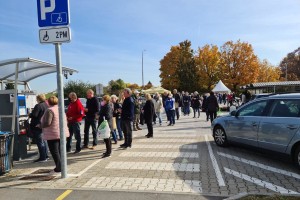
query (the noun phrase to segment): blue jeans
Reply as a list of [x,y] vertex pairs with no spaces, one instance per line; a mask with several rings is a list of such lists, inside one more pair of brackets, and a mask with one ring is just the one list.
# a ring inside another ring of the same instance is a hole
[[42,133],[35,133],[34,136],[35,136],[36,142],[39,152],[39,157],[40,155],[39,159],[42,160],[46,160],[44,159],[48,158],[47,150],[47,146],[45,141],[42,138]]
[[79,151],[81,150],[81,143],[80,126],[80,122],[73,122],[75,123],[70,123],[68,124],[70,136],[67,139],[67,151],[70,150],[71,150],[72,138],[74,134],[76,141],[76,150]]
[[123,139],[123,136],[121,124],[121,119],[120,118],[116,118],[117,129],[118,131],[119,139]]
[[159,119],[159,123],[162,124],[161,112],[156,112],[157,118]]
[[189,115],[190,113],[190,106],[188,105],[184,105],[184,115]]

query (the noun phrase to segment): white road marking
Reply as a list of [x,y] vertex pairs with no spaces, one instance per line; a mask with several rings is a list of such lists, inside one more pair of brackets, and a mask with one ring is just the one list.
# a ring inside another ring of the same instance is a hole
[[225,186],[225,182],[223,178],[219,167],[215,157],[213,153],[212,148],[208,139],[208,137],[209,136],[205,135],[206,145],[207,143],[209,153],[216,175],[219,186]]
[[170,144],[163,144],[159,145],[161,144],[151,145],[146,144],[144,145],[134,144],[132,148],[136,148],[149,149],[197,149],[197,145],[189,145],[191,144],[186,145]]
[[121,157],[150,157],[167,158],[199,158],[199,154],[194,152],[124,152],[119,155]]
[[256,162],[242,158],[219,152],[218,151],[218,155],[231,159],[248,164],[256,167],[270,171],[281,174],[295,178],[300,179],[300,175],[295,173],[284,170],[269,166]]
[[192,180],[186,180],[166,179],[144,178],[139,178],[119,177],[94,177],[81,187],[86,188],[92,188],[115,189],[119,189],[145,191],[152,191],[175,192],[183,192],[202,193],[202,185],[200,181]]
[[200,172],[200,165],[198,164],[184,163],[172,163],[154,162],[111,162],[104,168],[109,169],[128,169],[147,170],[154,170],[171,171],[175,171],[194,172]]
[[288,190],[284,188],[262,180],[252,177],[249,176],[238,172],[224,167],[225,172],[230,174],[236,177],[240,178],[258,185],[262,187],[264,187],[276,192],[278,192],[282,194],[298,194],[300,193],[290,190]]
[[184,139],[186,138],[180,139],[172,139],[174,138],[166,139],[159,139],[152,138],[148,139],[141,139],[137,140],[137,142],[158,143],[195,143],[199,141],[196,139]]

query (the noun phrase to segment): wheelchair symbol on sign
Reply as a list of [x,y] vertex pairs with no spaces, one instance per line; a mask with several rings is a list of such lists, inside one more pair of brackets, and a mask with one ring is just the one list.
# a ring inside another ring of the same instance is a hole
[[63,19],[61,16],[61,13],[59,13],[59,15],[56,21],[58,23],[62,23]]

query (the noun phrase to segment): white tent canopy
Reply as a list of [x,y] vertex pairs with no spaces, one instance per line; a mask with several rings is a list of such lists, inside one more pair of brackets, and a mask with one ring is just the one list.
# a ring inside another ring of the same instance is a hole
[[225,86],[221,80],[220,80],[212,91],[215,92],[230,92],[230,89]]

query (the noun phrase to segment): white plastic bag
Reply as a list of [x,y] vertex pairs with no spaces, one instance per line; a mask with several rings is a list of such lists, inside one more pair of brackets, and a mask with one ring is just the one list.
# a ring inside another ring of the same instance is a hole
[[109,127],[109,125],[107,121],[108,120],[104,120],[100,125],[98,128],[98,133],[100,138],[105,139],[109,138],[110,137],[110,133],[111,131]]

